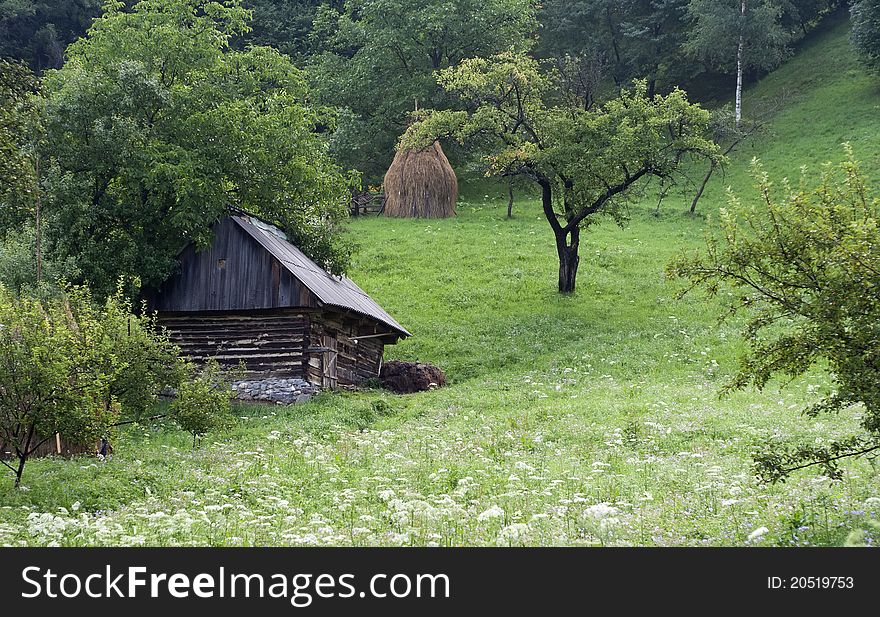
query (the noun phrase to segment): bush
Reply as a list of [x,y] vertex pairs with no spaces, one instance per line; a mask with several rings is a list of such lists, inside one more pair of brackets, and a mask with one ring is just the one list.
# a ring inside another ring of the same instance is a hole
[[104,325],[110,348],[120,366],[117,374],[110,384],[109,394],[119,405],[121,414],[131,420],[142,420],[154,406],[159,394],[164,388],[177,388],[185,373],[185,364],[180,358],[180,349],[171,342],[166,332],[158,326],[155,314],[147,312],[143,305],[139,314],[135,314],[131,303],[120,284],[117,293],[106,300],[103,309]]
[[171,418],[185,431],[192,435],[194,449],[199,439],[210,431],[226,427],[232,424],[231,405],[232,391],[228,376],[215,360],[210,360],[199,370],[192,369],[193,373],[192,377],[181,382],[177,392],[177,396],[171,406]]
[[669,270],[716,295],[724,286],[734,297],[733,312],[744,308],[751,316],[745,333],[752,345],[728,389],[743,388],[752,383],[761,389],[774,375],[798,376],[822,361],[832,370],[837,390],[805,411],[810,415],[832,412],[847,412],[859,415],[863,433],[825,445],[767,449],[756,458],[757,474],[770,481],[780,480],[796,469],[817,465],[830,477],[840,477],[839,460],[880,450],[880,245],[880,199],[869,190],[848,146],[848,160],[836,167],[828,165],[818,184],[810,188],[806,177],[795,187],[786,180],[776,187],[756,161],[754,168],[759,190],[752,206],[745,208],[733,197],[731,211],[722,211],[721,239],[710,239],[706,256],[678,259]]
[[58,432],[72,443],[86,444],[108,435],[121,412],[139,419],[153,404],[160,390],[179,383],[182,365],[178,357],[179,349],[170,342],[165,334],[157,331],[154,317],[148,314],[134,315],[130,302],[120,292],[97,306],[87,288],[71,287],[63,291],[42,289],[49,297],[41,299],[26,295],[19,297],[0,282],[0,442],[16,454],[19,464],[14,467],[5,462],[15,473],[18,486],[27,459],[44,443]]
[[67,294],[45,301],[27,297],[18,298],[0,283],[0,440],[19,458],[17,467],[1,461],[15,473],[15,486],[19,485],[27,459],[44,443],[60,432],[71,442],[88,443],[106,433],[119,413],[109,393],[110,383],[120,374],[121,364],[108,345],[103,315],[93,307],[87,290],[73,288]]

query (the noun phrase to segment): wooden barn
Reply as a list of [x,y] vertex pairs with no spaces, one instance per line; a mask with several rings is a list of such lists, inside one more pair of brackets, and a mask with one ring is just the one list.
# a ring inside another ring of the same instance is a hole
[[184,354],[198,362],[212,358],[232,368],[243,363],[249,378],[274,377],[299,377],[324,388],[356,384],[379,374],[385,345],[394,344],[410,334],[350,279],[330,275],[289,242],[282,230],[250,214],[235,211],[213,224],[214,239],[210,249],[198,252],[193,244],[180,251],[180,272],[165,282],[150,302],[160,321]]

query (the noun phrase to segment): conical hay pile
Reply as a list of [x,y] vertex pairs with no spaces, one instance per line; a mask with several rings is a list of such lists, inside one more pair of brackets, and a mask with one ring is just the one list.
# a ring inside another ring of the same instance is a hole
[[446,218],[455,215],[455,206],[458,194],[458,186],[456,176],[438,141],[431,146],[420,150],[398,150],[392,163],[384,178],[384,187],[386,199],[384,210],[385,216],[403,218]]

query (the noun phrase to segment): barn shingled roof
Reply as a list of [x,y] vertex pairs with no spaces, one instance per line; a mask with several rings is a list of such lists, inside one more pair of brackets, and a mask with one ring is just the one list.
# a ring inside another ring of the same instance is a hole
[[238,211],[230,215],[234,222],[253,238],[285,267],[294,276],[299,280],[324,304],[356,312],[375,319],[387,325],[405,336],[412,335],[349,278],[333,276],[310,259],[299,249],[290,243],[282,230],[252,215]]

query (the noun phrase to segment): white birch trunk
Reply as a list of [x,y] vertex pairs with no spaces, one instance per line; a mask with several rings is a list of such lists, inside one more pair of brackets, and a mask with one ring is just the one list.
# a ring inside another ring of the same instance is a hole
[[746,0],[743,0],[741,4],[741,12],[742,20],[740,26],[740,34],[737,55],[737,77],[735,109],[735,117],[736,127],[739,128],[742,117],[742,100],[743,78],[744,67],[743,66],[744,40],[744,35],[743,31],[746,12]]

